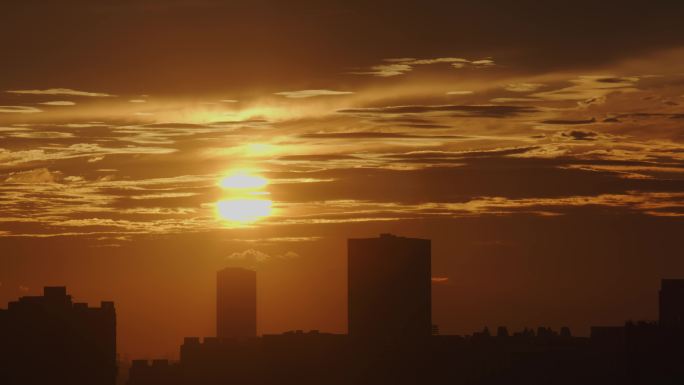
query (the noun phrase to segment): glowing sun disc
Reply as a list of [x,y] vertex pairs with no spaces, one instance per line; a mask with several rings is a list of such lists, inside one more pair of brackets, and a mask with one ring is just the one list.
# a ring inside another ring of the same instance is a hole
[[229,199],[220,201],[216,203],[217,214],[221,218],[230,221],[245,223],[252,222],[270,215],[272,211],[272,201],[263,199],[247,199],[238,198],[234,199]]

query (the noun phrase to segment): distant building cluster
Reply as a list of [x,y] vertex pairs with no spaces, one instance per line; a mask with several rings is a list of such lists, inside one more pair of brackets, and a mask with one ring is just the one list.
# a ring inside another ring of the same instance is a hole
[[100,307],[90,307],[84,303],[74,303],[64,287],[44,287],[44,296],[27,296],[8,304],[8,309],[0,309],[0,385],[50,385],[55,384],[82,385],[115,385],[117,376],[116,345],[116,314],[113,302],[102,302]]
[[[256,336],[256,272],[239,268],[229,268],[217,272],[217,316],[215,337],[186,337],[180,348],[180,360],[134,360],[130,367],[128,385],[291,385],[466,384],[565,384],[569,385],[646,384],[684,384],[684,280],[663,279],[659,297],[659,320],[651,322],[628,322],[622,326],[592,327],[590,337],[574,337],[566,326],[556,330],[545,327],[510,332],[503,326],[491,331],[487,328],[467,336],[441,335],[431,319],[431,241],[414,239],[382,234],[377,238],[348,240],[348,313],[349,335],[299,330],[280,334]],[[15,369],[2,373],[0,384],[37,384],[16,380],[38,366],[65,376],[78,375],[69,384],[112,384],[115,365],[114,309],[112,304],[104,302],[100,309],[72,303],[63,288],[46,288],[45,297],[23,297],[0,314],[3,337],[14,341],[3,348],[3,362],[13,362]],[[67,340],[77,342],[68,346]]]

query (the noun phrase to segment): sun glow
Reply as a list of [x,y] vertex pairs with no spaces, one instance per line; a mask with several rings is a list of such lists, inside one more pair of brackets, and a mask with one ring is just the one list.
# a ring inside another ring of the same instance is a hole
[[245,169],[241,169],[228,173],[228,175],[220,180],[218,184],[224,191],[224,199],[218,201],[215,206],[217,217],[222,220],[227,221],[229,225],[244,225],[249,224],[268,216],[272,214],[273,208],[273,204],[272,200],[261,198],[270,194],[263,189],[268,185],[268,180],[264,177],[257,174],[253,171]]
[[263,177],[249,173],[248,171],[238,171],[224,178],[220,182],[220,186],[224,188],[245,189],[257,189],[265,187],[268,183],[267,179]]
[[271,214],[272,210],[272,200],[249,198],[234,198],[217,202],[216,206],[218,215],[223,219],[230,221],[241,223],[248,223],[256,221]]
[[190,123],[203,124],[214,124],[222,122],[243,122],[246,124],[278,121],[297,116],[292,110],[292,108],[264,105],[248,106],[243,106],[240,101],[236,100],[231,103],[221,102],[211,102],[184,108],[179,111],[178,109],[164,114],[165,119],[174,121],[179,120]]
[[275,154],[279,151],[278,146],[266,143],[252,143],[245,146],[244,148],[246,155],[255,157],[270,156]]

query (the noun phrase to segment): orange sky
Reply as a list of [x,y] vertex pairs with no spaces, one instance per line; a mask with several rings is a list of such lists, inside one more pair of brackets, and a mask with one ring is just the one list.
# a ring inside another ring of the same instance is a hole
[[577,2],[547,8],[528,2],[427,1],[415,6],[392,2],[236,1],[25,1],[0,4],[0,306],[22,295],[38,294],[44,285],[66,285],[78,301],[114,300],[119,314],[119,352],[130,357],[176,356],[182,337],[213,334],[214,271],[228,265],[250,266],[259,272],[259,332],[299,329],[346,330],[346,238],[374,236],[384,232],[433,239],[434,294],[434,318],[444,333],[469,333],[484,326],[569,326],[582,335],[594,324],[615,324],[629,318],[655,318],[659,278],[684,276],[681,248],[684,208],[684,47],[681,5],[655,0],[646,9],[617,2]]

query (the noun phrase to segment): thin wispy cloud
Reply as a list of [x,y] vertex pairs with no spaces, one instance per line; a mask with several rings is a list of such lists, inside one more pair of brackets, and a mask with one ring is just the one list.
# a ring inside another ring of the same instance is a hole
[[5,183],[24,183],[28,184],[41,183],[53,183],[57,181],[61,178],[61,173],[57,172],[52,172],[46,168],[41,168],[30,170],[10,173],[5,179]]
[[27,106],[0,106],[0,113],[7,113],[28,114],[44,112],[40,109],[35,107]]
[[69,95],[73,96],[94,97],[111,97],[116,96],[110,94],[98,92],[93,92],[83,91],[66,88],[51,88],[47,89],[37,89],[15,90],[9,90],[5,92],[13,94],[38,95]]
[[49,102],[44,102],[38,103],[42,105],[53,106],[72,106],[76,105],[76,103],[71,101],[47,101]]
[[17,132],[9,134],[9,136],[17,138],[38,139],[56,139],[73,138],[75,134],[68,132],[46,131],[32,131],[30,132]]
[[304,98],[308,98],[322,96],[330,96],[349,95],[355,93],[348,91],[342,91],[319,89],[310,89],[308,90],[290,91],[278,92],[274,94],[276,95],[283,96],[289,98],[299,99]]
[[627,93],[637,91],[636,85],[640,79],[639,77],[620,77],[608,75],[588,75],[569,80],[569,86],[547,91],[533,93],[529,96],[551,101],[568,101],[579,102],[587,104],[605,102],[605,96],[610,94],[619,93]]
[[392,77],[406,74],[414,70],[415,66],[420,66],[438,64],[447,64],[456,69],[460,69],[468,67],[477,68],[482,68],[495,66],[495,62],[491,59],[468,60],[468,59],[453,57],[443,57],[441,58],[424,59],[406,58],[395,58],[385,59],[384,63],[372,66],[365,70],[351,71],[350,74],[363,75],[371,75],[381,77]]
[[505,90],[513,92],[522,92],[520,93],[528,92],[532,92],[544,87],[544,84],[538,83],[510,83],[505,86]]
[[299,258],[299,254],[295,252],[291,251],[286,252],[281,254],[271,255],[259,250],[253,249],[249,249],[239,252],[234,252],[228,255],[225,259],[232,261],[242,261],[252,263],[257,263],[259,264],[268,262],[274,260],[281,260]]
[[539,109],[532,107],[523,106],[487,105],[405,105],[401,106],[395,106],[356,108],[337,110],[341,113],[370,114],[419,114],[442,113],[451,113],[473,117],[506,117],[535,113]]
[[176,149],[151,146],[137,146],[105,147],[98,144],[86,143],[77,143],[64,146],[55,145],[38,148],[32,148],[17,150],[11,150],[0,147],[0,166],[12,166],[27,163],[34,163],[47,162],[79,158],[89,158],[108,155],[159,154],[169,154],[177,151]]

